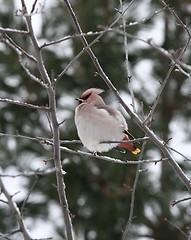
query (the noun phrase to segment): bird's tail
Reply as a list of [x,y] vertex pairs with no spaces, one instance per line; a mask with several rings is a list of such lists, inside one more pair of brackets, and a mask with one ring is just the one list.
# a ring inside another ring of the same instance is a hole
[[[129,142],[122,142],[124,143],[120,143],[119,146],[127,149],[132,152],[132,153],[136,155],[136,154],[140,153],[141,150],[134,145],[133,143]],[[125,132],[127,135],[122,139],[125,140],[129,140],[129,137],[133,139],[134,139],[133,135],[131,135],[126,129]]]

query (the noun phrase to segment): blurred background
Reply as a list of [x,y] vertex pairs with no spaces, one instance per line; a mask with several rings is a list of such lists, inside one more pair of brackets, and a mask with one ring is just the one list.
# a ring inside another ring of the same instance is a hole
[[[131,191],[135,177],[136,165],[122,165],[106,162],[100,160],[62,152],[62,158],[64,165],[67,196],[70,210],[74,216],[73,223],[77,239],[82,240],[113,240],[120,239],[129,214]],[[142,119],[149,111],[155,100],[157,92],[171,65],[171,61],[164,56],[158,51],[142,41],[151,39],[156,44],[176,56],[185,45],[188,39],[187,34],[168,10],[155,13],[163,8],[159,1],[143,0],[135,0],[126,12],[125,16],[128,24],[126,30],[131,35],[128,39],[129,62],[132,88],[135,96],[135,105],[137,112]],[[134,216],[128,239],[137,240],[184,240],[189,238],[191,224],[191,214],[190,201],[181,202],[172,208],[172,201],[190,196],[185,187],[167,162],[153,164],[142,164],[142,170],[136,190]],[[42,176],[39,175],[13,178],[9,177],[2,178],[10,194],[15,194],[14,199],[22,211],[26,225],[35,238],[53,237],[58,240],[64,239],[63,230],[64,225],[55,185],[55,173]],[[175,149],[191,159],[190,149],[191,145],[191,80],[179,71],[173,71],[163,92],[155,112],[151,128],[155,133],[166,141],[172,138],[168,143]],[[111,92],[97,73],[95,68],[87,53],[83,53],[68,69],[57,84],[57,111],[59,122],[66,120],[60,127],[62,140],[69,140],[78,139],[74,123],[74,110],[77,105],[75,98],[79,97],[84,90],[91,87],[104,88],[103,96],[106,102],[122,111],[127,120],[130,132],[136,137],[143,137],[144,133],[133,122],[120,106]],[[12,99],[43,106],[49,104],[46,92],[41,86],[29,78],[19,64],[18,55],[6,44],[1,40],[7,37],[0,34],[0,97]],[[52,148],[30,139],[10,137],[0,137],[0,163],[2,174],[13,175],[29,171],[45,170],[53,167]],[[132,103],[126,72],[124,42],[121,19],[115,25],[113,31],[108,31],[92,48],[105,72],[128,105]],[[63,1],[59,0],[47,1],[38,0],[36,11],[32,17],[35,32],[41,45],[76,33],[69,15]],[[0,102],[0,133],[25,135],[33,137],[40,137],[51,138],[51,132],[46,113],[41,110],[36,110]],[[119,15],[120,4],[119,0],[99,0],[95,1],[81,0],[71,2],[84,33],[89,33],[87,39],[89,43],[97,36],[90,33],[101,31],[111,24]],[[77,36],[66,41],[44,48],[43,53],[44,62],[49,75],[56,78],[83,48],[81,41]],[[25,22],[19,14],[21,7],[20,1],[12,1],[0,0],[0,27],[26,30]],[[180,18],[190,30],[191,0],[170,0],[166,1],[176,12]],[[0,233],[6,233],[16,228],[16,222],[7,205],[0,201]],[[27,52],[33,55],[33,48],[27,36],[16,34],[8,34],[12,39]],[[161,159],[162,155],[158,148],[149,141],[144,152],[144,159]],[[113,150],[102,155],[128,160],[136,160],[138,156],[133,156],[129,151],[125,154]],[[190,162],[178,154],[172,153],[189,178],[191,174]],[[35,65],[31,60],[25,59],[27,65],[33,74],[40,78],[39,73]],[[191,54],[189,45],[181,61],[190,64]],[[72,149],[81,149],[86,151],[81,144],[67,145]],[[31,9],[33,1],[26,0],[27,6]],[[124,1],[124,9],[130,2]]]

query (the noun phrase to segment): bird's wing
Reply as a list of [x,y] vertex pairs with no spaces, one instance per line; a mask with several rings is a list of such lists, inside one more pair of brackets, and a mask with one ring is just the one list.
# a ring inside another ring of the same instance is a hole
[[128,126],[125,119],[121,113],[122,112],[120,112],[117,110],[107,105],[102,105],[102,104],[100,105],[99,105],[94,106],[98,109],[107,111],[107,113],[119,122],[121,126],[122,125],[124,128],[124,130],[127,130],[128,128]]

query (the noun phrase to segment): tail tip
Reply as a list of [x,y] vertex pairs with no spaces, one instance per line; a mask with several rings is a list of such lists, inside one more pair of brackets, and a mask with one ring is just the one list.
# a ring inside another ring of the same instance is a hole
[[131,152],[135,155],[141,152],[142,151],[138,148],[137,148],[133,151]]

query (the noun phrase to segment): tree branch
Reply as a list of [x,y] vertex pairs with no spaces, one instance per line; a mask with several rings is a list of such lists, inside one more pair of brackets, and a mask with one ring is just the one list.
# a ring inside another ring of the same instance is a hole
[[42,110],[46,110],[46,111],[50,109],[48,107],[35,105],[29,103],[21,102],[20,101],[7,98],[0,98],[0,102],[2,102],[16,105],[21,106],[27,107],[29,108]]
[[[84,48],[73,58],[69,64],[67,64],[66,68],[59,74],[56,80],[56,82],[62,77],[74,61],[75,61],[85,52],[89,50],[87,49],[92,49],[89,47],[92,47],[96,42],[97,44],[98,40],[108,32],[109,32],[114,25],[121,19],[121,15],[115,19],[107,28],[100,32],[99,31],[99,36],[97,36],[89,45],[85,38],[85,36],[89,36],[91,34],[85,34],[81,31],[83,30],[77,31],[79,33],[73,36],[77,36],[82,40],[83,38],[86,42],[86,45],[84,42]],[[128,10],[129,6],[124,10],[123,14]],[[131,3],[135,0],[132,0],[130,4],[133,4]],[[66,5],[68,4],[65,1]],[[68,1],[69,5],[71,4]],[[79,24],[79,28],[80,30],[80,26]],[[97,33],[94,34],[97,35]]]
[[191,200],[191,197],[186,197],[188,198],[184,198],[179,200],[173,200],[171,204],[173,208],[176,204],[177,204],[181,202],[182,202],[186,201]]
[[17,51],[19,51],[19,53],[21,53],[27,57],[31,60],[36,63],[37,61],[35,57],[27,52],[21,47],[13,41],[13,39],[6,34],[3,34],[4,38],[5,39],[1,39],[1,41],[8,45],[13,49]]
[[168,4],[165,4],[167,3],[163,0],[159,0],[160,3],[167,9],[168,9],[169,12],[176,18],[180,25],[185,30],[191,40],[191,33],[186,25],[186,24],[183,23],[183,22],[176,13],[171,7],[170,8]]
[[11,33],[15,34],[16,33],[17,34],[28,35],[28,32],[23,30],[12,29],[8,28],[4,28],[0,27],[0,33]]
[[30,240],[32,239],[25,225],[20,212],[18,207],[6,189],[0,176],[0,187],[3,194],[4,194],[8,201],[8,204],[17,221],[20,228],[20,230],[22,233],[25,240]]
[[[78,150],[73,150],[69,148],[63,146],[61,146],[61,150],[68,153],[75,154],[83,156],[91,157],[106,161],[113,162],[111,163],[128,164],[135,164],[135,165],[139,163],[155,163],[155,164],[162,161],[167,161],[168,159],[169,158],[153,159],[154,160],[150,159],[146,160],[143,159],[139,161],[123,160],[112,158],[106,156],[100,155],[95,155],[91,153]],[[17,134],[18,135],[10,134],[0,133],[0,137],[10,137],[21,138],[39,142],[42,144],[53,146],[53,140],[48,138],[36,137],[28,136]],[[47,170],[44,172],[38,170],[34,172],[27,172],[21,173],[21,176],[30,176],[47,174],[51,173],[52,170]],[[63,140],[59,142],[61,145],[63,144],[72,144],[81,143],[81,141],[77,140]],[[144,138],[136,139],[134,140],[118,141],[118,143],[125,142],[135,142],[146,141],[149,139],[146,137]],[[110,141],[106,143],[116,143],[116,141]],[[20,176],[20,174],[17,175]],[[63,164],[64,166],[64,161]],[[63,170],[62,173],[63,175]]]
[[51,83],[51,81],[46,70],[43,59],[41,50],[34,32],[31,20],[31,16],[32,15],[28,14],[27,9],[25,4],[25,0],[21,0],[22,4],[22,13],[26,20],[27,26],[31,40],[35,50],[37,62],[38,69],[39,71],[43,81],[47,86],[46,90],[48,95],[49,101],[50,112],[52,128],[53,130],[53,143],[54,141],[53,147],[54,153],[53,151],[53,156],[55,167],[56,172],[57,188],[60,204],[61,205],[65,223],[67,240],[72,240],[74,239],[73,235],[72,224],[70,216],[70,212],[68,206],[67,198],[66,197],[64,180],[62,172],[61,158],[60,153],[60,138],[59,125],[57,120],[56,109],[56,104],[55,87],[53,83]]
[[[146,40],[131,34],[127,33],[126,33],[128,37],[133,39],[138,40],[150,46],[154,49],[161,53],[162,55],[166,57],[172,61],[172,63],[175,63],[177,68],[178,68],[180,72],[184,74],[185,76],[189,77],[191,76],[190,71],[191,73],[191,66],[179,60],[174,58],[174,57],[170,52],[163,48],[159,46],[155,43],[151,40],[153,39],[148,39]],[[114,28],[113,31],[115,32],[123,35],[124,34],[123,31],[119,30],[118,30]]]
[[[137,166],[135,177],[135,178],[132,190],[131,191],[131,199],[130,208],[129,217],[124,231],[122,235],[122,240],[126,240],[129,238],[127,238],[130,228],[131,224],[133,220],[134,209],[135,201],[135,195],[138,182],[139,177],[141,172],[140,171],[141,167],[141,163],[140,162]],[[146,142],[144,142],[142,147],[141,150],[142,150],[140,155],[139,157],[139,161],[143,156],[143,154],[145,147]]]
[[[136,112],[135,103],[135,99],[132,87],[132,76],[130,70],[129,61],[128,44],[128,40],[126,32],[126,20],[124,14],[123,14],[122,15],[123,31],[124,44],[125,58],[125,66],[128,83],[128,86],[131,97],[132,103],[133,111]],[[123,13],[123,8],[123,4],[122,0],[120,0],[121,10],[122,13]]]

